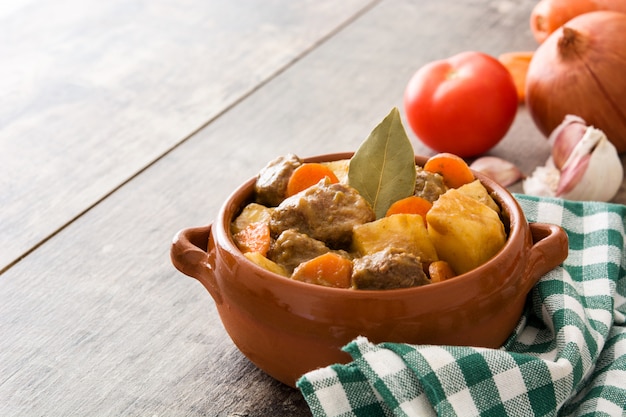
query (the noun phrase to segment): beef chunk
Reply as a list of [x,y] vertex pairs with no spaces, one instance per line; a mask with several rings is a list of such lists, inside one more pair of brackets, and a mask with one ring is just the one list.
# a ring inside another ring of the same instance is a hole
[[375,213],[367,201],[353,188],[341,183],[331,184],[327,178],[301,192],[286,199],[274,210],[270,219],[270,227],[273,237],[288,229],[292,229],[310,236],[315,239],[323,241],[331,248],[345,248],[350,244],[352,237],[352,230],[354,226],[375,220]]
[[433,202],[439,198],[439,196],[446,192],[447,188],[444,183],[443,178],[440,174],[428,172],[418,167],[416,179],[415,195],[423,198],[431,202]]
[[255,184],[255,188],[256,198],[258,203],[272,207],[277,206],[286,196],[286,191],[288,182],[291,175],[296,168],[303,163],[295,154],[289,154],[277,158],[269,163],[260,171]]
[[301,263],[328,252],[331,250],[322,242],[312,238],[306,234],[300,233],[292,229],[288,229],[281,233],[268,253],[268,258],[285,267],[290,274]]
[[352,281],[355,288],[360,289],[377,290],[386,289],[403,288],[423,285],[430,283],[423,269],[422,264],[418,257],[405,251],[393,248],[386,248],[386,249],[364,256],[353,261]]

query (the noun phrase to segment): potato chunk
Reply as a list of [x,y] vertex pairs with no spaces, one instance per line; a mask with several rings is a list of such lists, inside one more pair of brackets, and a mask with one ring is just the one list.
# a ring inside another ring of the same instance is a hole
[[418,257],[425,263],[429,263],[438,260],[437,253],[424,224],[422,216],[415,214],[395,214],[388,217],[384,217],[372,222],[356,226],[353,230],[352,248],[362,256],[372,254],[387,248],[394,248],[401,249]]
[[503,246],[506,240],[506,233],[497,212],[475,199],[464,194],[456,189],[450,189],[437,200],[427,215],[428,233],[440,259],[447,261],[454,271],[458,274],[464,273],[484,263],[497,253]]
[[498,213],[500,213],[500,208],[489,194],[489,193],[479,179],[474,181],[457,188],[458,191],[466,195],[475,199],[491,208]]
[[231,226],[231,232],[233,235],[242,231],[251,224],[259,222],[268,223],[273,209],[257,203],[250,203],[244,207],[242,211],[232,223]]
[[270,260],[261,254],[257,252],[248,252],[243,254],[244,256],[259,266],[265,269],[275,273],[286,277],[290,277],[290,273],[282,266]]
[[341,160],[331,161],[326,162],[322,162],[322,164],[328,166],[334,173],[338,179],[340,183],[348,184],[348,174],[350,159],[345,159]]

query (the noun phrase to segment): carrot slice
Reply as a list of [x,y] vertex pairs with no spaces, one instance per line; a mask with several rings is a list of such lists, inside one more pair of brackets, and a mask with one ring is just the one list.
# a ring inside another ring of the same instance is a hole
[[392,204],[387,211],[386,216],[390,216],[394,214],[417,214],[421,215],[426,224],[426,214],[432,206],[431,202],[421,197],[415,196],[410,196],[403,199],[397,201]]
[[289,178],[287,189],[287,196],[291,196],[310,187],[311,186],[316,184],[325,177],[328,177],[331,183],[338,183],[339,181],[334,172],[328,167],[319,163],[305,163],[296,168]]
[[250,252],[257,252],[264,256],[266,255],[269,250],[271,241],[269,224],[265,222],[255,222],[249,224],[239,232],[233,235],[233,239],[238,247],[243,253]]
[[455,276],[455,273],[447,262],[442,260],[438,260],[433,262],[429,265],[428,270],[430,278],[433,283],[437,282],[441,282]]
[[331,287],[346,288],[351,288],[352,261],[342,256],[332,252],[328,252],[302,263],[293,271],[292,279],[304,282]]
[[467,163],[459,156],[449,153],[439,153],[429,158],[422,168],[426,171],[442,175],[445,185],[451,188],[457,188],[465,184],[472,182],[475,178]]
[[525,100],[525,96],[526,76],[530,62],[534,54],[534,51],[518,51],[516,52],[509,52],[501,54],[498,59],[508,70],[512,77],[518,93],[518,101],[522,104]]

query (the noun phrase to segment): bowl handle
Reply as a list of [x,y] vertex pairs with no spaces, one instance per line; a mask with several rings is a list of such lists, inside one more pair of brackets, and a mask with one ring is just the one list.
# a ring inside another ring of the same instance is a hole
[[174,236],[170,251],[170,257],[173,264],[179,271],[188,276],[196,279],[204,285],[214,299],[216,303],[221,303],[221,295],[217,286],[215,276],[215,252],[213,240],[211,237],[211,224],[206,226],[190,228],[181,230]]
[[529,225],[533,242],[533,246],[530,249],[530,253],[527,266],[527,276],[529,280],[529,284],[528,291],[539,279],[542,276],[560,264],[567,258],[568,252],[568,237],[565,231],[559,226],[551,224],[541,223],[530,223]]

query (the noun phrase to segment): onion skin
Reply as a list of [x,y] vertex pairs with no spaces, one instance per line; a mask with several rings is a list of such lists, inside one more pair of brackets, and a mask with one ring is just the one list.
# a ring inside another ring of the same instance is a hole
[[579,0],[575,1],[569,0],[541,0],[536,4],[531,13],[530,24],[531,30],[535,39],[538,43],[542,43],[553,32],[569,20],[579,15],[593,11],[598,10],[598,8],[593,0]]
[[579,116],[589,124],[604,131],[619,153],[626,151],[626,78],[624,74],[626,67],[626,14],[610,11],[598,11],[581,15],[571,20],[551,34],[537,49],[529,66],[526,82],[526,104],[529,112],[538,129],[547,137],[563,120],[567,114]]
[[626,13],[626,3],[622,0],[540,0],[532,10],[530,20],[530,27],[535,39],[538,43],[542,43],[550,34],[571,19],[582,14],[602,10],[609,10]]

